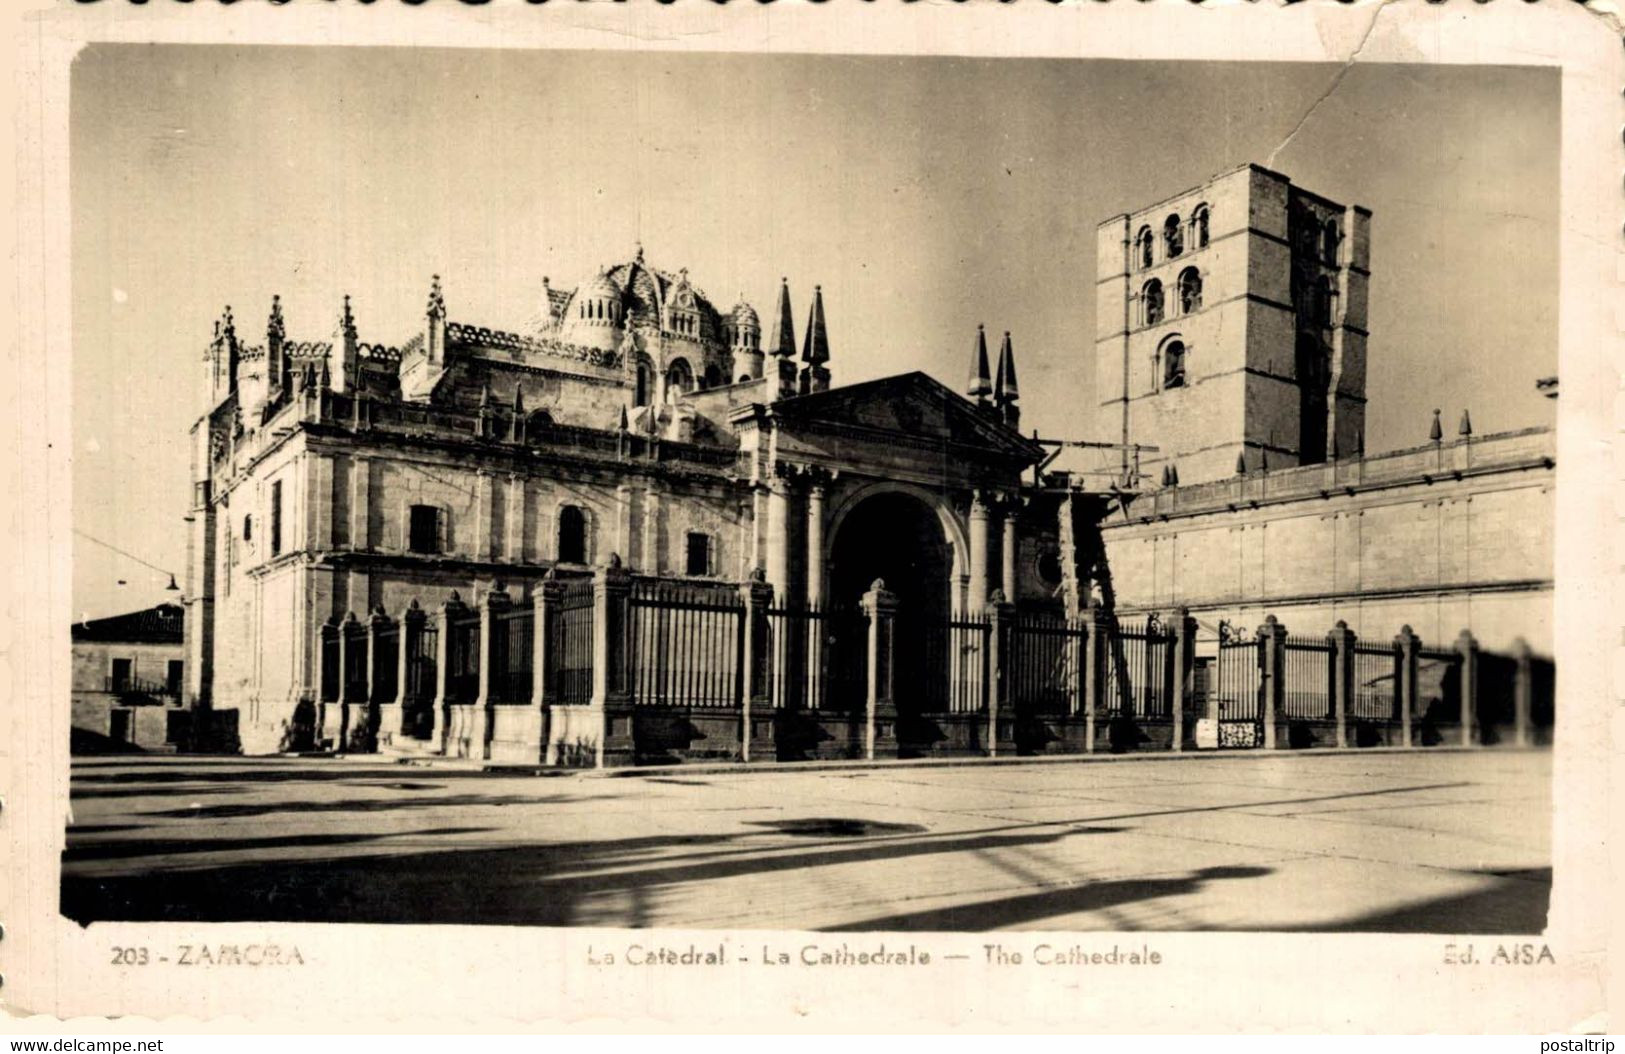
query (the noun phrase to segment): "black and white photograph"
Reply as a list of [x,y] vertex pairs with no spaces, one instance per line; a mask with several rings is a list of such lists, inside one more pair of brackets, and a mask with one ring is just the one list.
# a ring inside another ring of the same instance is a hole
[[318,954],[296,934],[567,932],[564,975],[647,965],[735,973],[877,965],[940,986],[957,970],[1157,970],[1184,934],[1242,935],[1403,936],[1431,963],[1544,967],[1572,954],[1553,935],[1565,742],[1606,733],[1561,607],[1560,433],[1595,372],[1571,373],[1565,335],[1565,73],[1559,65],[1245,53],[1175,59],[998,49],[590,46],[130,38],[82,44],[63,78],[65,312],[63,524],[50,726],[62,759],[57,911],[73,932],[239,933],[146,954],[299,967]]

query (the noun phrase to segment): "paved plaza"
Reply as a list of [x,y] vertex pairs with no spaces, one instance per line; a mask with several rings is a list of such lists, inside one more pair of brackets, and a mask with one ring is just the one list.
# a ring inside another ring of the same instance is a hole
[[1335,930],[1530,934],[1544,927],[1550,881],[1550,753],[1482,751],[1140,758],[1055,763],[662,772],[541,776],[339,759],[76,758],[63,887],[63,912],[74,919],[347,921],[852,930]]

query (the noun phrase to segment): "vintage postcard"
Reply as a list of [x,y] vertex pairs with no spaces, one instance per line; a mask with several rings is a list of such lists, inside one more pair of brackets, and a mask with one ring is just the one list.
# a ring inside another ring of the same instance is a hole
[[1310,3],[1287,5],[1116,4],[61,5],[17,23],[19,328],[7,369],[13,472],[0,997],[20,1027],[78,1017],[294,1030],[403,1028],[1495,1032],[1606,1031],[1618,933],[1616,575],[1621,52],[1613,16],[1577,5]]

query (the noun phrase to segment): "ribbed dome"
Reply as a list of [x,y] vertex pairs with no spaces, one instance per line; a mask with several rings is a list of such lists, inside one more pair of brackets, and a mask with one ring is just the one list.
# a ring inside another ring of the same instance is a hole
[[577,297],[583,299],[595,299],[602,298],[614,300],[619,300],[621,296],[621,289],[606,273],[600,272],[597,276],[585,283],[577,293]]
[[561,327],[561,336],[566,342],[602,350],[612,350],[620,343],[623,312],[623,294],[620,286],[605,273],[599,272],[596,276],[582,285],[575,293],[565,311]]
[[730,314],[731,320],[736,327],[753,327],[760,328],[759,317],[755,309],[745,301],[740,301],[733,308]]

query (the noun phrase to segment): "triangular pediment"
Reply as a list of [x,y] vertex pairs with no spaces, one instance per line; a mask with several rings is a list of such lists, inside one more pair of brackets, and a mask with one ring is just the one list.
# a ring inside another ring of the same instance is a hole
[[934,440],[958,447],[982,449],[995,456],[1015,459],[1028,463],[1039,460],[1045,452],[1039,446],[1002,422],[990,419],[967,400],[924,373],[913,372],[783,400],[772,404],[772,413],[782,427],[793,428],[799,423],[850,429],[855,433],[882,437],[889,433],[914,443]]

